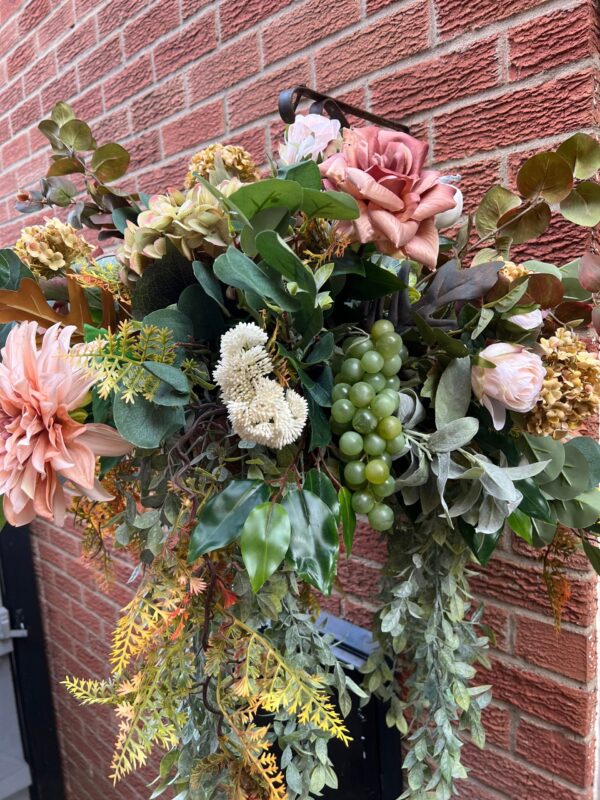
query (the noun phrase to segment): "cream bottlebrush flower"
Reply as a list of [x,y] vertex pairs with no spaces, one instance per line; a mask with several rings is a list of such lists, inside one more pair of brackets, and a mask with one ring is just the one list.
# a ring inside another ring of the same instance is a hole
[[268,339],[267,334],[253,323],[241,323],[223,335],[221,342],[221,359],[213,373],[213,378],[220,388],[234,432],[241,438],[278,449],[293,442],[301,435],[306,423],[308,412],[307,401],[292,389],[285,390],[275,379],[266,376],[273,372],[273,363],[265,347]]
[[81,405],[96,378],[76,363],[69,341],[76,327],[54,325],[44,334],[39,351],[36,342],[37,322],[24,322],[10,332],[3,349],[0,367],[0,492],[4,497],[4,510],[7,520],[14,525],[27,524],[38,515],[62,524],[65,515],[67,494],[84,495],[94,500],[111,499],[98,482],[95,475],[96,457],[103,455],[123,455],[133,448],[112,427],[101,424],[81,424],[70,416]]
[[309,114],[305,115],[297,115],[294,122],[287,129],[284,142],[279,148],[280,160],[285,165],[295,164],[304,159],[311,159],[315,160],[321,155],[331,155],[331,151],[339,149],[340,122],[317,114]]

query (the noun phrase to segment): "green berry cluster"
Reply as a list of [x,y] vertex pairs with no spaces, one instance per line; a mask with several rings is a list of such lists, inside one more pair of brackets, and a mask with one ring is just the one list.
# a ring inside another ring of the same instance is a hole
[[393,457],[405,449],[405,440],[401,422],[395,414],[398,408],[400,381],[397,375],[406,356],[406,349],[401,338],[390,321],[382,319],[375,322],[369,336],[354,337],[344,344],[344,358],[336,375],[332,394],[331,425],[333,432],[340,436],[338,446],[342,460],[346,462],[343,471],[344,482],[353,491],[352,506],[356,513],[367,515],[371,527],[378,531],[386,531],[394,525],[394,510],[383,501],[395,492],[395,483],[390,471]]

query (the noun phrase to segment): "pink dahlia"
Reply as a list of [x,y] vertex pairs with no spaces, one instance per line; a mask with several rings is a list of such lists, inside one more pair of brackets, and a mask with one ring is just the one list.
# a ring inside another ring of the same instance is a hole
[[431,268],[436,267],[439,245],[439,239],[434,218],[436,214],[455,208],[455,188],[440,181],[440,172],[422,169],[429,146],[405,133],[383,130],[376,126],[367,126],[362,128],[343,131],[342,151],[329,157],[319,166],[326,188],[347,192],[357,200],[361,216],[356,220],[339,223],[339,229],[350,236],[352,241],[374,242],[379,251],[392,255],[403,254]]
[[131,450],[131,446],[111,426],[100,424],[82,424],[71,418],[70,413],[81,406],[87,393],[94,382],[94,377],[72,357],[76,351],[70,348],[70,340],[75,328],[55,325],[45,332],[40,348],[36,345],[37,323],[25,322],[10,331],[3,349],[0,367],[0,494],[4,496],[4,511],[9,524],[18,525],[29,523],[36,515],[62,523],[67,505],[66,495],[85,495],[93,499],[110,499],[97,480],[95,475],[96,457],[103,455],[122,455]]

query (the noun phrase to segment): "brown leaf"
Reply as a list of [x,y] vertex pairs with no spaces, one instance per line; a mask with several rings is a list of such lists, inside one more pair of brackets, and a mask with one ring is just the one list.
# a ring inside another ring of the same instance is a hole
[[24,278],[17,291],[7,290],[0,290],[0,323],[33,320],[45,328],[58,322],[62,325],[74,325],[80,335],[83,335],[84,324],[92,324],[92,319],[89,307],[83,288],[72,278],[67,278],[69,302],[69,314],[60,314],[51,307],[46,300],[39,285],[32,279]]

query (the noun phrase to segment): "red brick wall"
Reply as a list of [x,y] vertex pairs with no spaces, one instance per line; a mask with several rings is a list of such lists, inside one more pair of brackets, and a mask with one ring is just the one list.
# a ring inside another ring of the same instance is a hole
[[[188,157],[202,144],[218,138],[245,144],[258,159],[275,150],[282,127],[274,113],[278,90],[303,81],[410,123],[415,133],[429,140],[433,160],[449,171],[462,173],[469,209],[493,181],[511,179],[520,161],[534,149],[551,146],[576,129],[596,131],[598,26],[593,0],[297,0],[30,0],[0,0],[0,245],[11,245],[25,219],[14,214],[12,197],[19,186],[27,186],[46,168],[47,148],[35,125],[57,99],[69,99],[102,139],[117,138],[133,151],[132,184],[146,191],[181,182]],[[596,663],[595,629],[596,581],[586,570],[573,565],[573,592],[560,638],[554,634],[536,560],[517,546],[505,549],[476,587],[488,603],[488,619],[498,632],[492,680],[496,685],[494,704],[488,714],[489,747],[484,756],[468,751],[474,775],[463,791],[467,800],[584,800],[592,797]],[[78,561],[77,535],[40,525],[35,534],[53,674],[58,681],[66,672],[102,674],[102,657],[118,606],[128,595],[122,582],[107,600]],[[109,721],[95,709],[77,709],[58,687],[55,693],[71,800],[94,800],[124,796],[136,800],[135,789],[111,789],[104,777],[110,754]],[[342,564],[344,590],[332,602],[347,617],[362,624],[368,621],[382,548],[366,543],[359,547],[353,570]],[[587,236],[559,222],[531,252],[564,261],[581,254]]]

